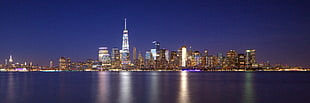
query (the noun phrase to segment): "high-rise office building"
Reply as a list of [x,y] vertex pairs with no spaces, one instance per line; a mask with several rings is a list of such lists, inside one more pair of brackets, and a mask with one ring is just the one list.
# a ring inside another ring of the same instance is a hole
[[217,55],[217,61],[216,62],[217,66],[216,64],[217,68],[222,68],[223,66],[224,58],[223,53],[219,52]]
[[151,51],[146,51],[145,58],[146,59],[151,59],[153,57]]
[[237,61],[238,57],[237,52],[234,50],[229,50],[231,51],[227,52],[225,64],[225,68],[231,68],[229,69],[236,68]]
[[136,60],[137,58],[137,51],[136,47],[133,47],[133,60]]
[[245,60],[246,62],[245,61],[246,67],[247,68],[251,68],[255,66],[256,64],[256,50],[254,49],[248,49],[246,50],[246,54],[245,58],[246,56]]
[[112,48],[112,54],[111,52],[112,58],[111,62],[112,60],[112,68],[115,69],[120,68],[121,64],[120,55],[119,49],[117,48]]
[[144,60],[141,52],[139,52],[138,57],[137,65],[139,69],[144,68]]
[[206,68],[214,68],[215,61],[217,61],[215,56],[211,55],[207,55],[209,56],[206,56]]
[[103,54],[104,56],[108,51],[107,47],[99,47],[98,50],[99,48],[98,55],[98,60],[101,62],[103,58]]
[[9,63],[13,63],[13,58],[11,54],[9,58]]
[[66,69],[72,69],[71,60],[72,59],[68,58],[66,60]]
[[168,65],[167,66],[168,60],[167,62],[165,55],[166,57],[166,49],[161,49],[160,48],[159,53],[156,60],[156,68],[159,69],[165,69]]
[[186,67],[187,55],[187,51],[186,46],[182,46],[182,50],[181,48],[182,52],[182,56],[181,57],[182,65],[180,66],[185,67]]
[[130,58],[129,43],[128,34],[128,30],[126,26],[127,26],[126,22],[127,22],[125,17],[125,27],[123,31],[123,37],[122,46],[122,50],[120,50],[121,63],[123,66],[127,65],[131,63]]
[[12,55],[10,55],[9,60],[8,66],[11,67],[13,66],[13,59]]
[[158,55],[158,53],[156,49],[151,49],[152,57],[153,55],[153,60],[157,60],[156,59]]
[[146,51],[145,58],[145,67],[151,69],[153,69],[155,66],[154,67],[155,63],[155,62],[151,51]]
[[178,58],[177,53],[176,51],[171,51],[170,55],[169,68],[174,69],[178,68],[179,66],[179,62]]
[[166,49],[165,50],[165,55],[166,61],[168,61],[169,63],[170,57],[170,51]]
[[238,54],[237,67],[241,69],[244,69],[245,67],[246,60],[245,59],[245,55],[243,54]]
[[66,65],[66,61],[67,61],[65,57],[60,57],[59,60],[59,69],[62,70],[66,69],[67,63]]
[[99,50],[99,58],[100,56],[102,57],[100,58],[99,59],[99,62],[102,62],[102,66],[106,67],[104,68],[109,68],[107,67],[111,66],[111,60],[110,55],[108,51],[108,47],[100,47]]
[[194,51],[193,56],[194,60],[192,64],[194,65],[192,66],[198,66],[196,67],[201,66],[202,62],[202,58],[201,60],[202,57],[200,52],[198,51]]

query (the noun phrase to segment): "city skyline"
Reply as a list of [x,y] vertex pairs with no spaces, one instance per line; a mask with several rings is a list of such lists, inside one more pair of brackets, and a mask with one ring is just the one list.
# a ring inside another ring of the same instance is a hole
[[[256,3],[248,2],[244,3],[242,2],[232,3],[237,5],[231,5],[226,2],[197,1],[190,4],[184,1],[179,2],[169,1],[168,4],[161,5],[163,9],[152,9],[165,1],[154,2],[154,4],[143,2],[147,6],[142,6],[129,1],[133,8],[123,8],[122,1],[110,2],[101,2],[97,4],[94,2],[87,2],[84,7],[79,7],[83,2],[76,2],[71,7],[64,7],[72,2],[66,2],[63,4],[52,3],[43,1],[34,1],[42,4],[49,3],[46,7],[38,6],[34,6],[34,2],[25,3],[24,5],[19,5],[18,1],[10,1],[2,4],[5,9],[1,9],[4,15],[0,17],[3,22],[0,26],[1,28],[1,34],[5,39],[1,39],[0,52],[1,65],[12,54],[15,61],[21,63],[25,61],[43,65],[48,65],[50,60],[57,61],[60,56],[70,57],[72,60],[83,61],[89,58],[96,59],[99,46],[108,46],[110,54],[112,47],[121,47],[121,30],[123,23],[122,21],[125,16],[130,19],[128,26],[131,32],[130,39],[130,48],[137,47],[137,52],[141,51],[144,55],[145,51],[153,48],[152,41],[156,40],[161,43],[161,47],[170,50],[176,50],[185,45],[202,51],[206,49],[212,54],[216,54],[220,52],[224,53],[230,50],[235,50],[239,52],[252,48],[257,50],[257,57],[258,61],[265,61],[269,60],[273,64],[286,64],[306,67],[310,67],[308,58],[310,57],[308,53],[301,53],[309,51],[309,39],[308,32],[309,22],[306,17],[310,14],[304,11],[310,9],[300,4],[307,4],[300,1],[292,3],[288,1],[282,1],[280,5],[273,1],[259,1]],[[112,4],[112,7],[107,6],[97,10],[96,7]],[[58,9],[51,9],[48,7],[56,5],[61,7]],[[43,10],[32,11],[35,7],[41,7]],[[244,14],[239,12],[241,10],[250,10]],[[106,11],[103,9],[110,9],[116,7],[110,11]],[[86,6],[91,3],[95,7]],[[145,7],[145,11],[137,10]],[[285,11],[288,14],[280,14]],[[175,6],[168,5],[175,3]],[[21,13],[23,9],[26,13]],[[100,11],[105,11],[101,15]],[[114,16],[115,12],[120,12]],[[9,13],[10,10],[15,12]],[[108,16],[103,15],[108,14]]]

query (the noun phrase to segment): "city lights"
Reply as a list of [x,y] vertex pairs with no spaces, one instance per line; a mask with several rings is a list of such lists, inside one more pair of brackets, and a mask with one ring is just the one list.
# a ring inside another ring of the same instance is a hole
[[211,55],[207,49],[201,52],[189,46],[189,48],[185,45],[181,46],[178,50],[171,50],[160,48],[160,42],[155,40],[148,44],[153,44],[153,48],[151,48],[145,52],[145,56],[143,56],[141,52],[137,53],[137,48],[133,46],[133,51],[132,55],[130,54],[127,24],[127,20],[125,17],[123,34],[122,41],[122,48],[112,47],[111,53],[108,46],[98,47],[98,59],[88,59],[85,61],[71,61],[70,58],[61,56],[59,59],[58,64],[55,65],[53,61],[50,61],[49,66],[45,66],[35,65],[31,62],[27,64],[27,61],[23,64],[18,62],[14,63],[13,59],[13,55],[10,55],[9,58],[5,59],[5,64],[0,64],[0,71],[24,71],[22,72],[31,71],[56,72],[63,71],[190,71],[194,72],[205,71],[305,71],[309,70],[301,67],[292,66],[276,65],[271,65],[270,61],[264,61],[258,62],[256,59],[256,49],[247,49],[243,52],[238,51],[234,50],[229,50],[226,54],[221,52],[220,52],[215,55]]

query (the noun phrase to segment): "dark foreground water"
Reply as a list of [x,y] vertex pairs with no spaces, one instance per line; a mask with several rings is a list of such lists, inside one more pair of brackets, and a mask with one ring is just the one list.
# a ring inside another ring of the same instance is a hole
[[2,72],[0,75],[0,103],[310,103],[310,72],[55,72],[51,73],[35,72],[22,73],[6,72]]

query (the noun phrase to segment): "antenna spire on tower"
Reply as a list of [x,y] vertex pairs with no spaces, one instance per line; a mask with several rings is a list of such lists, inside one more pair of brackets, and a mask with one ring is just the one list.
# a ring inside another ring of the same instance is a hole
[[125,20],[125,29],[127,29],[126,24],[127,26],[126,21],[126,17]]

